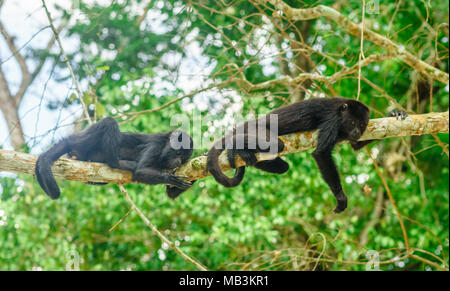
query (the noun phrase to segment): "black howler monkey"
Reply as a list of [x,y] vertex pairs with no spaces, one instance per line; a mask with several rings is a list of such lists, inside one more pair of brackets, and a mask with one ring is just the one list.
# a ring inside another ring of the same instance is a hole
[[184,163],[191,157],[193,150],[193,141],[187,133],[179,130],[167,133],[147,134],[120,132],[117,122],[109,116],[92,125],[84,131],[71,135],[57,143],[47,151],[39,156],[34,170],[38,181],[43,190],[53,199],[58,199],[60,195],[60,190],[51,171],[51,165],[60,157],[66,153],[78,160],[105,163],[112,168],[128,170],[133,171],[133,180],[147,184],[167,184],[167,193],[171,198],[175,198],[191,186],[192,182],[181,180],[184,177],[162,171],[175,169]]
[[[336,213],[342,212],[347,206],[347,198],[342,188],[338,172],[332,157],[332,151],[336,143],[347,139],[354,150],[358,150],[372,141],[358,141],[368,125],[370,112],[367,106],[355,100],[337,97],[334,98],[316,98],[298,102],[276,109],[260,119],[248,121],[236,128],[222,139],[214,144],[208,154],[207,165],[208,169],[218,182],[227,187],[237,186],[243,179],[245,167],[239,167],[232,178],[227,177],[220,169],[218,158],[221,152],[225,149],[231,166],[235,169],[235,154],[239,155],[245,162],[247,166],[252,166],[267,172],[279,174],[285,173],[289,169],[289,165],[279,157],[269,160],[258,162],[254,153],[268,151],[260,148],[258,144],[254,148],[249,148],[249,139],[258,139],[258,127],[262,126],[266,127],[266,136],[270,135],[270,115],[276,115],[278,119],[278,136],[299,132],[309,131],[319,129],[317,148],[312,154],[324,179],[332,191],[337,201]],[[284,149],[284,143],[278,138],[274,145],[279,153]],[[406,117],[406,112],[395,113],[402,117]],[[240,142],[242,147],[237,146]]]

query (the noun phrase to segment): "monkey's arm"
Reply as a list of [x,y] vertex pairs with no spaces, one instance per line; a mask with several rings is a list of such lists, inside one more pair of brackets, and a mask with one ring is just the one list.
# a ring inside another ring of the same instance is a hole
[[338,172],[330,151],[319,151],[315,150],[312,154],[316,162],[321,173],[323,178],[330,188],[334,195],[337,201],[337,205],[334,211],[335,213],[339,213],[346,209],[347,205],[347,197],[343,191]]
[[171,173],[163,172],[162,169],[163,167],[160,165],[162,157],[162,148],[160,144],[154,143],[155,144],[150,144],[146,147],[144,152],[141,153],[136,168],[133,172],[133,180],[143,183],[152,185],[159,184],[165,184],[174,186],[185,190],[191,186],[191,182],[183,180],[184,176],[176,175]]
[[281,157],[276,157],[275,159],[271,160],[266,160],[258,162],[254,165],[254,167],[267,172],[277,174],[282,174],[288,171],[289,169],[289,164],[280,158]]
[[357,151],[364,147],[366,145],[375,141],[377,140],[367,140],[365,141],[360,141],[354,142],[350,142],[350,144],[354,151]]
[[332,157],[332,151],[338,140],[339,125],[332,119],[328,122],[324,122],[319,129],[318,144],[316,150],[312,154],[325,181],[328,185],[333,193],[337,201],[337,205],[334,211],[336,213],[342,212],[347,206],[347,197],[343,191],[338,172],[334,161]]
[[136,161],[126,160],[119,160],[119,163],[120,169],[126,170],[134,172],[135,171],[137,167],[137,163]]
[[[185,189],[172,186],[168,185],[166,187],[166,192],[169,197],[169,198],[174,199],[176,198],[185,191],[187,190],[187,188]],[[195,180],[191,181],[189,182],[191,182],[191,186],[197,181]]]
[[147,184],[151,185],[160,184],[166,184],[171,185],[184,190],[188,189],[192,184],[191,182],[180,179],[185,177],[183,176],[163,172],[159,169],[149,168],[142,168],[136,170],[133,174],[133,180],[138,182]]

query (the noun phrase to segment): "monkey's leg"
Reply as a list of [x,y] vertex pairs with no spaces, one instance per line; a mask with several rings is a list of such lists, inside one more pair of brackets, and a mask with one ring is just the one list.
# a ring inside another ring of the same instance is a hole
[[119,161],[120,131],[117,123],[113,118],[107,117],[92,125],[84,131],[76,135],[72,138],[69,138],[70,146],[77,152],[84,153],[80,159],[85,161],[100,162],[108,164],[112,168],[120,168]]
[[126,160],[119,160],[120,169],[127,170],[134,172],[135,171],[137,167],[137,163],[136,161]]
[[235,154],[237,154],[245,161],[246,165],[251,166],[256,164],[257,163],[257,159],[255,154],[255,150],[247,150],[239,149],[241,150],[231,149],[233,150],[228,150],[227,153],[230,165],[232,168],[236,168],[235,161]]
[[283,160],[279,157],[278,157],[273,160],[269,160],[257,162],[254,166],[255,167],[261,170],[271,173],[278,174],[282,174],[289,170],[289,164]]
[[[231,141],[229,138],[225,143],[225,147],[227,150],[227,155],[231,168],[236,168],[235,161],[235,155],[237,154],[245,161],[246,165],[253,165],[257,163],[257,159],[255,155],[256,151],[256,144],[257,138],[255,135],[245,134],[234,134]],[[250,149],[249,143],[249,139],[253,141],[254,145],[254,149]]]
[[103,123],[104,132],[103,136],[102,145],[102,151],[104,154],[105,163],[109,165],[110,167],[115,168],[120,168],[119,158],[120,146],[120,132],[119,127],[116,121],[112,117],[108,117],[101,120],[100,123]]
[[257,135],[253,134],[239,134],[234,137],[233,149],[228,151],[228,157],[231,167],[235,169],[235,154],[237,154],[245,161],[246,165],[253,166],[257,164],[257,159],[254,153],[261,152],[272,152],[276,154],[284,150],[284,144],[282,140],[278,138],[275,143],[271,143],[266,140],[270,140],[270,132],[266,132],[266,138],[264,146],[258,142],[260,142]]

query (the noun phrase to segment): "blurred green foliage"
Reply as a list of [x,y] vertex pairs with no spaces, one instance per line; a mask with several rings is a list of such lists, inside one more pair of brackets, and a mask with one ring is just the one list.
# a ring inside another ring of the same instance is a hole
[[[335,270],[365,270],[367,250],[378,250],[381,262],[401,257],[405,247],[402,231],[385,189],[370,158],[364,150],[355,154],[347,144],[336,147],[334,156],[340,170],[344,188],[349,197],[349,209],[341,215],[332,214],[335,200],[319,173],[308,151],[284,157],[292,167],[289,172],[281,176],[267,174],[252,168],[248,169],[243,183],[236,188],[226,189],[215,182],[211,177],[198,181],[193,188],[174,201],[165,195],[163,186],[125,185],[133,200],[154,224],[169,238],[211,270],[265,269],[270,270],[312,269]],[[207,60],[217,81],[226,80],[233,74],[223,70],[231,62],[243,67],[251,61],[243,73],[250,82],[257,83],[280,77],[279,64],[273,60],[274,71],[267,73],[256,55],[245,47],[258,40],[256,36],[246,38],[254,28],[266,22],[251,1],[238,1],[231,7],[220,7],[217,1],[202,1],[190,7],[179,1],[131,1],[116,1],[107,6],[81,3],[82,19],[69,27],[69,35],[80,40],[80,46],[70,58],[80,60],[73,63],[78,77],[88,80],[98,98],[95,108],[101,117],[156,108],[183,94],[183,89],[176,86],[169,87],[156,94],[154,78],[159,77],[161,82],[177,84],[172,75],[157,75],[164,70],[173,71],[178,68],[164,61],[164,57],[175,58],[175,54],[187,59],[185,39],[190,32]],[[116,185],[93,186],[75,182],[58,180],[63,196],[55,202],[48,199],[31,176],[20,175],[15,178],[0,178],[0,268],[11,270],[64,270],[72,258],[71,251],[75,250],[81,258],[80,270],[190,270],[195,268],[162,243],[134,212],[111,233],[107,230],[123,217],[130,208]],[[395,176],[385,167],[380,168],[404,220],[411,246],[432,254],[416,253],[436,263],[436,255],[448,264],[449,242],[449,159],[432,136],[383,140],[369,147],[380,155],[376,161],[383,166],[384,154],[392,147],[400,148],[403,159]],[[423,29],[425,19],[432,28],[448,21],[448,1],[410,1],[397,10],[397,1],[381,3],[380,14],[366,16],[366,22],[379,28],[377,32],[405,45],[408,50],[426,61],[435,48]],[[314,21],[306,41],[310,45],[321,44],[323,53],[344,60],[348,67],[358,60],[360,40],[345,33],[334,23],[320,19]],[[412,70],[398,59],[368,65],[363,71],[364,76],[382,88],[405,108],[410,104],[406,92],[410,89]],[[199,101],[194,98],[174,104],[161,111],[142,115],[121,127],[122,131],[145,132],[169,131],[170,116],[183,112],[182,107]],[[238,90],[243,96],[242,113],[264,113],[283,104],[290,94],[278,88],[271,88],[272,98],[248,98],[236,85],[230,84],[229,89]],[[361,1],[288,1],[296,8],[310,7],[318,4],[331,5],[355,22],[359,18]],[[379,117],[387,112],[389,101],[364,82],[360,98],[374,110],[372,117]],[[448,111],[448,88],[434,82],[433,111]],[[441,30],[436,37],[441,60],[436,66],[448,73],[448,36]],[[386,270],[407,269],[418,270],[435,268],[416,260],[408,259],[380,266]],[[341,96],[356,97],[357,82],[354,78],[346,78],[333,85],[333,89]],[[219,98],[234,100],[226,95],[206,99],[209,108],[200,114],[206,115],[213,107],[219,120],[225,115],[225,107]],[[143,9],[131,9],[137,4],[141,7],[150,2],[151,15],[159,21],[157,26],[143,22],[139,28],[135,25]],[[330,75],[342,69],[335,63],[314,53],[310,58],[315,64],[324,66],[323,74]],[[383,49],[365,41],[365,54],[384,53]],[[372,219],[378,195],[384,199],[379,219]],[[411,109],[418,112],[429,112],[428,99]],[[437,136],[443,144],[448,145],[448,133]],[[317,90],[330,94],[326,86],[319,84]],[[233,25],[237,19],[248,17],[242,25]],[[213,27],[221,27],[223,34],[218,33]],[[321,258],[316,267],[314,258]],[[234,41],[232,48],[227,39]]]

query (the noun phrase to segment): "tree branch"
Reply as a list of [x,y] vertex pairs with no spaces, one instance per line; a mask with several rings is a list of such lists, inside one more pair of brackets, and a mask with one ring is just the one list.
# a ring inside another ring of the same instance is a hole
[[85,116],[89,124],[92,124],[92,121],[89,115],[87,106],[86,105],[83,99],[83,95],[69,60],[62,45],[58,32],[58,31],[54,25],[53,22],[52,18],[46,4],[45,0],[41,0],[52,30],[57,43],[60,49],[61,53],[68,68],[72,79],[73,80],[78,97],[83,109],[84,113]]
[[22,78],[21,83],[19,87],[20,88],[24,87],[29,81],[31,77],[29,70],[24,57],[21,55],[14,43],[14,38],[10,36],[3,25],[1,21],[0,22],[0,31],[6,41],[7,44],[10,50],[13,54],[19,65],[20,69],[22,73]]
[[190,257],[184,252],[175,244],[171,241],[159,231],[156,227],[143,213],[136,205],[130,197],[124,187],[119,183],[119,188],[122,193],[127,201],[131,206],[131,210],[135,210],[138,215],[151,230],[157,236],[172,249],[187,261],[193,265],[199,270],[203,271],[207,271],[206,267],[199,262],[195,259]]
[[[263,2],[269,2],[277,9],[282,11],[287,18],[293,21],[301,21],[325,17],[334,21],[343,29],[348,32],[348,33],[357,37],[361,37],[362,26],[353,22],[336,10],[327,6],[321,5],[311,8],[301,9],[292,7],[281,0],[260,0]],[[432,78],[437,80],[445,84],[449,84],[449,76],[447,73],[440,70],[423,61],[409,52],[402,46],[379,34],[364,27],[364,31],[363,38],[386,49],[388,52],[393,54],[400,59],[413,68]]]
[[327,83],[332,84],[344,78],[345,76],[350,75],[358,71],[360,67],[366,66],[372,63],[390,59],[391,59],[395,56],[388,54],[384,55],[374,54],[359,61],[351,67],[346,67],[330,76],[323,75],[316,73],[301,73],[293,78],[289,76],[284,76],[280,78],[267,81],[256,84],[253,84],[245,78],[244,74],[240,74],[239,77],[228,79],[237,83],[244,89],[248,92],[259,90],[263,90],[268,89],[277,85],[295,86],[307,80]]
[[[60,35],[58,34],[62,31],[66,24],[65,22],[62,22],[56,29],[57,34],[52,34],[52,36],[48,42],[46,48],[43,50],[47,51],[50,51],[56,41],[56,35]],[[39,59],[39,62],[34,70],[31,74],[30,84],[35,79],[40,72],[44,64],[47,59],[47,57]],[[16,94],[16,96],[23,96],[23,94],[19,95],[20,94]]]
[[[398,120],[392,117],[387,118],[371,119],[365,132],[360,140],[379,139],[404,136],[443,133],[449,133],[449,112],[411,115],[404,120]],[[53,164],[52,170],[55,177],[84,182],[97,182],[123,184],[128,183],[133,183],[131,172],[124,170],[111,169],[106,164],[85,162],[62,158]],[[33,155],[7,150],[0,150],[0,171],[4,171],[34,175],[34,168],[37,157]],[[316,146],[317,138],[317,131],[292,134],[281,137],[286,146],[284,151],[279,155],[285,155],[310,149]],[[199,156],[191,160],[180,168],[177,172],[177,174],[188,176],[189,180],[193,180],[203,178],[209,175],[206,169],[206,156]],[[219,162],[223,171],[230,170],[225,151],[220,157]],[[261,154],[257,154],[258,161],[274,157]],[[239,166],[245,165],[243,161],[237,156],[236,165]]]

